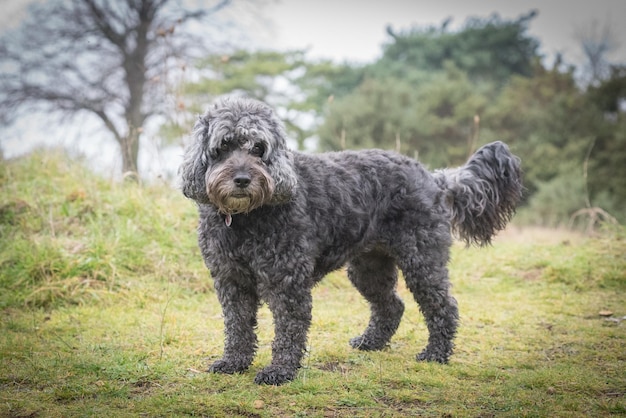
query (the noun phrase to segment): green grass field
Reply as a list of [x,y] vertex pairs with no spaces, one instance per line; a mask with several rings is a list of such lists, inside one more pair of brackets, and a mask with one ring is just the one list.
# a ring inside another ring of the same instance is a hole
[[427,329],[416,305],[401,282],[399,289],[407,307],[399,330],[386,350],[364,353],[349,348],[348,340],[362,331],[368,321],[368,307],[341,271],[332,274],[314,290],[314,319],[309,338],[309,350],[297,380],[280,387],[255,386],[254,374],[269,362],[273,320],[264,306],[259,319],[260,350],[249,372],[231,376],[205,374],[206,366],[221,355],[223,343],[220,308],[196,244],[196,212],[193,204],[167,185],[139,185],[106,181],[59,154],[42,153],[0,165],[0,417],[144,417],[200,416],[283,417],[506,416],[565,417],[626,416],[626,234],[621,227],[591,238],[565,232],[513,228],[503,233],[490,248],[477,249],[454,246],[450,272],[461,315],[456,352],[448,365],[417,363],[414,356],[426,345]]

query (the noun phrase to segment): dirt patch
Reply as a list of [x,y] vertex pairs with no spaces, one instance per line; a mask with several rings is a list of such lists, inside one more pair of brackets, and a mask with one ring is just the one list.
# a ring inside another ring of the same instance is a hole
[[346,373],[350,370],[349,366],[345,364],[338,361],[329,361],[331,362],[327,362],[317,365],[316,368],[320,369],[318,370],[333,372],[341,372],[339,373],[344,374]]
[[505,230],[499,232],[493,242],[537,243],[544,244],[561,244],[568,245],[573,243],[577,243],[585,239],[584,235],[578,232],[567,229],[561,228],[531,227],[521,227],[513,225],[509,225]]
[[521,279],[525,281],[532,282],[538,281],[542,278],[543,274],[544,268],[534,268],[529,270],[521,272],[520,275]]

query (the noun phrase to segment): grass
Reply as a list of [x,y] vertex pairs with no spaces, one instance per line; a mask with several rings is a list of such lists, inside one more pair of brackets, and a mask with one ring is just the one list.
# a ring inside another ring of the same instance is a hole
[[330,275],[314,292],[314,310],[307,357],[296,381],[279,388],[253,385],[253,376],[269,361],[273,322],[266,306],[261,309],[259,324],[260,349],[249,372],[231,377],[204,373],[206,366],[221,355],[223,342],[220,309],[195,241],[196,215],[194,205],[168,186],[113,183],[92,175],[84,166],[59,154],[41,153],[0,165],[0,417],[149,416],[335,417],[404,416],[626,416],[626,323],[619,320],[626,315],[626,235],[622,228],[591,238],[563,232],[527,229],[506,231],[489,249],[454,247],[450,270],[461,314],[456,352],[449,365],[425,364],[413,360],[428,339],[424,321],[402,282],[398,287],[407,307],[400,329],[386,350],[366,354],[350,349],[346,341],[361,331],[368,321],[368,307],[340,271]]

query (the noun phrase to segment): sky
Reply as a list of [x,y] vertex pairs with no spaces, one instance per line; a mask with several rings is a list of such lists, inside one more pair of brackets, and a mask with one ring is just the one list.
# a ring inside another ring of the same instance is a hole
[[[439,26],[446,18],[452,18],[451,29],[459,28],[468,17],[487,17],[496,11],[503,19],[514,19],[535,9],[539,14],[530,22],[529,33],[539,39],[542,53],[547,63],[551,62],[557,53],[562,54],[565,62],[579,65],[584,58],[575,36],[577,28],[589,27],[594,21],[601,26],[609,24],[614,33],[620,47],[609,56],[611,61],[626,63],[626,7],[626,0],[529,0],[525,1],[465,0],[378,0],[261,0],[252,12],[247,9],[245,0],[234,5],[228,16],[241,16],[242,25],[253,33],[251,37],[257,47],[281,50],[292,49],[308,49],[308,58],[327,58],[339,62],[365,63],[374,61],[381,53],[381,45],[389,38],[384,28],[389,25],[396,30],[408,28],[414,25],[426,26],[431,25]],[[113,140],[105,137],[98,139],[93,127],[63,127],[51,136],[49,126],[45,126],[46,136],[29,121],[19,121],[17,129],[8,130],[0,125],[0,146],[5,157],[14,157],[42,144],[56,143],[85,155],[106,172],[119,171],[119,161]],[[181,150],[161,150],[146,142],[140,167],[149,167],[152,176],[175,171],[180,161]],[[0,0],[0,31],[13,27],[25,16],[26,0]],[[93,139],[87,144],[78,140],[85,131]]]
[[541,41],[541,51],[547,58],[554,57],[556,53],[562,53],[567,62],[576,63],[582,59],[582,54],[575,38],[576,28],[589,26],[594,19],[599,25],[610,24],[620,42],[620,47],[611,58],[626,63],[626,0],[528,0],[524,1],[486,0],[385,0],[381,1],[355,0],[279,0],[270,5],[268,17],[274,21],[275,35],[273,42],[279,49],[294,48],[308,48],[312,57],[330,58],[336,61],[363,62],[372,61],[381,54],[381,46],[388,38],[384,28],[390,24],[395,30],[415,26],[439,25],[449,17],[453,17],[452,28],[458,28],[470,16],[487,17],[496,11],[502,18],[513,19],[536,9],[539,15],[531,21],[529,32]]

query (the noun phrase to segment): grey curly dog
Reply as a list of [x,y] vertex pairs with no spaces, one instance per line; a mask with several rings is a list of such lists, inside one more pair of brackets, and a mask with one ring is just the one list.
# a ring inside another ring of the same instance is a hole
[[417,161],[392,152],[373,150],[309,154],[287,150],[284,126],[269,106],[255,100],[231,97],[217,100],[197,122],[180,171],[183,195],[197,202],[199,210],[199,244],[204,260],[212,275],[225,322],[225,344],[223,357],[212,364],[208,371],[219,373],[242,373],[251,365],[257,348],[257,311],[262,302],[267,303],[274,319],[275,337],[272,346],[272,362],[256,374],[255,383],[279,385],[295,378],[306,348],[307,334],[312,318],[312,289],[326,274],[347,264],[347,274],[352,283],[369,303],[371,310],[369,323],[361,335],[350,340],[350,346],[360,350],[381,350],[397,331],[405,307],[395,290],[398,267],[425,318],[429,334],[427,347],[417,356],[418,360],[446,363],[452,353],[458,318],[457,302],[451,295],[447,267],[452,231],[468,243],[488,244],[495,233],[503,228],[513,214],[522,193],[520,162],[502,142],[494,142],[479,149],[463,167],[430,173]]

